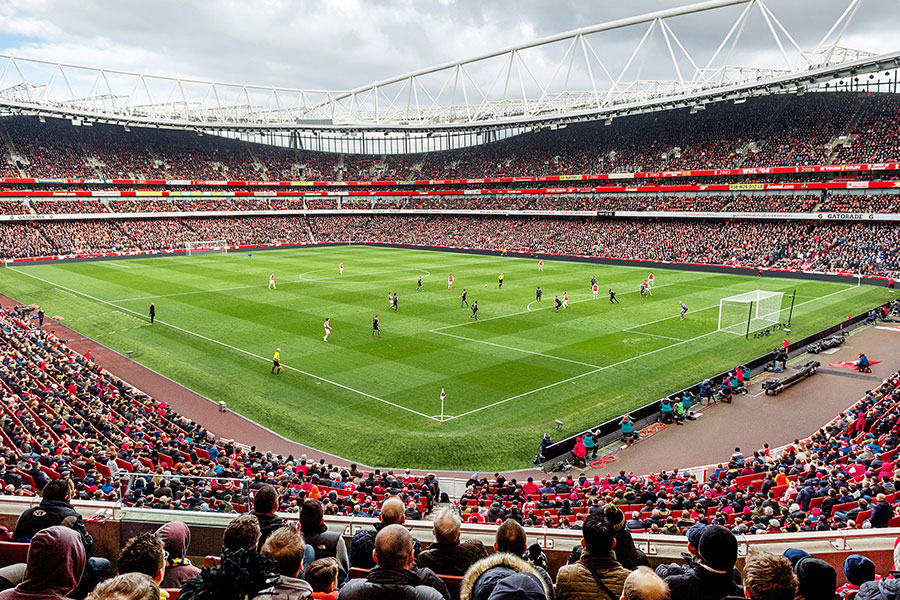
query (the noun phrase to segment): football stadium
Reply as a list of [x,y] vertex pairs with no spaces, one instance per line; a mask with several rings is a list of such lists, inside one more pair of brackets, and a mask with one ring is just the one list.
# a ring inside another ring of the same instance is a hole
[[572,4],[557,14],[503,0],[492,6],[310,3],[303,40],[280,35],[299,25],[285,5],[224,9],[185,2],[184,22],[136,25],[123,7],[48,5],[6,7],[0,37],[0,599],[229,599],[275,598],[501,600],[507,598],[635,600],[889,600],[900,593],[900,419],[900,165],[900,4],[883,1],[710,0],[694,4],[645,0],[605,10]]

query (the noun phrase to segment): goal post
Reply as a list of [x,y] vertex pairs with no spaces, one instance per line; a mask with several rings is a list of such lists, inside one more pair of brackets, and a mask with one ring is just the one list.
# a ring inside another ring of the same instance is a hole
[[185,242],[185,252],[187,256],[199,253],[224,252],[227,252],[228,248],[227,240],[221,239],[219,240],[191,241]]
[[718,331],[740,335],[746,335],[776,324],[780,322],[782,306],[783,292],[774,292],[762,290],[756,290],[721,299],[719,309]]

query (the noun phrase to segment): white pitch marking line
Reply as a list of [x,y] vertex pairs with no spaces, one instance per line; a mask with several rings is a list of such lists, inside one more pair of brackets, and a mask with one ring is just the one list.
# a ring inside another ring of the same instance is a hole
[[683,341],[683,338],[678,338],[670,336],[644,332],[638,331],[630,331],[631,333],[650,336],[660,338],[668,339],[678,341]]
[[483,344],[538,356],[581,365],[593,368],[603,368],[598,365],[561,357],[523,349],[504,345],[482,340],[479,340],[435,330],[429,332],[470,342]]
[[[471,410],[449,418],[450,420],[462,417],[479,412],[486,409],[506,403],[510,401],[542,391],[614,367],[651,355],[664,350],[700,339],[720,332],[716,330],[699,336],[671,344],[649,352],[626,359],[613,364],[609,365],[547,385]],[[855,288],[858,286],[851,286],[832,293],[795,305],[795,307],[814,302]]]
[[[648,325],[668,320],[679,317],[679,314],[669,316],[665,317],[648,322],[629,327],[623,329],[623,331],[629,331]],[[720,305],[718,304],[692,310],[688,311],[695,313],[704,311],[709,310],[713,308],[716,308]]]
[[[420,412],[383,399],[367,393],[305,371],[283,364],[283,367],[315,379],[394,407],[431,420],[437,420],[432,417]],[[267,362],[266,358],[248,351],[163,321],[156,318],[157,323],[246,355]],[[79,291],[65,287],[50,281],[14,268],[12,270],[55,287],[60,288],[89,299],[143,317],[142,314]]]

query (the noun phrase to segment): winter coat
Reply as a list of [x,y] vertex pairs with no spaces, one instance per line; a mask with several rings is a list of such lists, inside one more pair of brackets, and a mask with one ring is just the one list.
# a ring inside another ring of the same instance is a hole
[[385,569],[377,566],[370,571],[365,579],[351,579],[340,591],[339,600],[449,600],[450,596],[445,584],[429,569],[404,570],[400,569]]
[[184,558],[191,540],[190,530],[186,524],[180,521],[173,521],[165,524],[155,531],[162,542],[165,550],[168,554],[164,576],[160,588],[180,588],[182,583],[187,580],[199,576],[201,571]]
[[37,532],[31,540],[24,580],[14,588],[0,593],[0,600],[63,600],[75,589],[84,570],[87,558],[79,533],[65,526],[52,526]]
[[301,579],[282,576],[277,584],[273,587],[263,590],[256,596],[255,600],[302,600],[310,597],[312,593],[312,589],[309,583]]
[[[304,532],[303,534],[306,545],[314,547],[315,553],[315,559],[332,557],[336,559],[338,563],[338,581],[341,582],[347,579],[349,571],[349,559],[345,543],[342,537],[339,533],[330,531],[323,524],[319,533],[312,533]],[[374,547],[374,537],[373,539],[373,549]]]
[[867,582],[862,584],[856,597],[859,600],[900,600],[900,579],[880,579],[882,580]]
[[[377,534],[385,525],[380,522],[375,524],[373,530],[367,529],[363,529],[356,532],[352,540],[349,555],[349,561],[351,566],[355,568],[370,569],[376,566],[372,556],[374,548],[374,541]],[[413,538],[414,557],[419,557],[421,550],[421,543],[415,538]]]
[[[626,528],[614,530],[613,534],[616,540],[615,549],[615,559],[626,569],[633,570],[642,565],[650,566],[645,553],[637,549],[630,531]],[[642,522],[640,527],[633,527],[636,529],[644,528]]]
[[285,524],[284,520],[274,514],[262,514],[254,511],[252,514],[256,516],[259,523],[261,533],[258,543],[257,550],[261,551],[263,545],[269,536],[270,535]]
[[631,572],[616,561],[611,553],[607,555],[592,555],[585,549],[580,560],[574,564],[561,567],[557,575],[557,600],[618,600],[621,596],[625,580]]
[[507,552],[497,552],[473,564],[466,573],[461,584],[460,595],[460,600],[488,600],[497,583],[505,578],[518,573],[529,573],[536,576],[543,582],[547,600],[553,600],[554,596],[552,581],[546,571],[531,564],[519,557]]
[[483,544],[477,540],[468,540],[451,544],[432,543],[430,547],[421,553],[416,560],[416,566],[430,569],[440,575],[463,576],[471,564],[486,557],[487,553]]
[[87,532],[81,515],[66,501],[49,501],[45,500],[35,507],[25,510],[17,521],[14,536],[15,542],[29,542],[41,530],[54,526],[60,525],[74,529],[81,537],[88,558],[92,555],[94,541],[91,535]]
[[743,587],[733,582],[731,570],[727,573],[716,573],[709,570],[698,562],[694,562],[689,570],[682,574],[666,577],[665,581],[669,585],[671,593],[671,600],[720,600],[728,596],[744,596]]

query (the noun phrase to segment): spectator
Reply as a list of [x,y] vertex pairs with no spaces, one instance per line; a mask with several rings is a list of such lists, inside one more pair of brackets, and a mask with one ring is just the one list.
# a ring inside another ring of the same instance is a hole
[[728,596],[744,596],[743,588],[734,583],[732,575],[737,558],[737,541],[734,535],[722,526],[711,525],[702,532],[698,544],[699,560],[692,564],[687,572],[666,577],[665,581],[670,587],[672,600],[720,600]]
[[192,565],[185,556],[190,543],[191,536],[189,527],[182,521],[170,521],[156,530],[156,534],[162,542],[167,556],[164,576],[159,585],[164,588],[180,588],[182,582],[200,575],[200,569]]
[[546,590],[539,578],[532,574],[528,573],[518,573],[505,578],[498,582],[490,596],[490,600],[546,600],[547,596]]
[[280,577],[277,584],[273,587],[263,591],[258,596],[259,600],[273,597],[288,600],[298,600],[309,597],[314,592],[309,583],[299,577],[302,570],[305,551],[305,544],[302,536],[297,529],[289,525],[285,525],[271,533],[264,544],[261,553],[275,563],[275,571]]
[[809,600],[833,600],[837,588],[836,581],[836,570],[826,562],[816,557],[803,557],[795,564],[794,571],[798,580],[798,599]]
[[869,522],[873,528],[884,528],[888,527],[888,523],[894,515],[893,508],[890,503],[886,502],[886,497],[884,493],[879,493],[876,497],[876,502],[869,520]]
[[199,577],[185,581],[181,588],[179,600],[244,600],[257,597],[262,590],[273,587],[279,579],[274,562],[258,553],[255,548],[255,538],[252,546],[236,549],[223,554],[219,563],[215,567],[203,569]]
[[27,558],[24,580],[12,589],[0,592],[0,600],[66,600],[79,583],[86,564],[86,554],[84,546],[78,533],[65,526],[48,526],[37,531],[32,538]]
[[577,563],[561,567],[557,576],[557,596],[559,600],[594,598],[609,600],[615,600],[621,596],[624,582],[630,572],[615,560],[613,552],[616,542],[613,528],[606,518],[600,515],[590,515],[584,520],[582,545],[584,549],[581,558]]
[[339,532],[328,531],[324,521],[324,511],[320,502],[312,499],[306,499],[303,503],[299,517],[301,531],[307,544],[314,548],[316,559],[331,557],[336,558],[339,566],[339,581],[345,581],[349,571],[349,561],[345,543]]
[[310,597],[314,600],[337,600],[338,596],[338,566],[337,561],[333,558],[326,558],[317,560],[310,564],[305,571],[304,578],[311,587],[313,591]]
[[449,575],[460,576],[464,575],[470,565],[487,556],[487,552],[481,542],[477,540],[470,540],[460,541],[460,518],[451,509],[443,509],[435,515],[433,523],[433,530],[436,541],[432,544],[416,558],[416,564],[421,567],[428,568],[440,575]]
[[256,515],[260,528],[260,538],[258,544],[258,549],[261,549],[265,541],[270,534],[284,525],[284,520],[275,515],[279,501],[279,496],[274,486],[270,485],[265,485],[258,490],[254,498],[254,509],[251,514]]
[[245,514],[239,516],[231,521],[227,526],[223,536],[223,554],[229,552],[241,549],[252,548],[257,548],[260,531],[259,523],[256,516],[252,514]]
[[376,566],[370,570],[365,579],[353,579],[342,588],[339,595],[339,600],[394,600],[398,598],[414,598],[418,600],[449,600],[449,593],[444,583],[429,569],[416,569],[414,559],[412,537],[408,530],[401,525],[387,525],[376,535],[374,553]]
[[[128,540],[121,551],[118,560],[118,569],[120,574],[129,573],[141,573],[150,577],[158,584],[162,581],[165,571],[165,553],[162,542],[153,532],[145,532]],[[169,597],[165,592],[161,592],[160,600],[165,600]]]
[[82,517],[70,504],[70,485],[67,479],[55,479],[46,485],[42,491],[42,500],[38,506],[26,509],[18,519],[13,537],[16,542],[30,542],[39,531],[52,526],[63,525],[72,529],[80,535],[88,561],[83,570],[83,580],[74,594],[77,597],[82,597],[110,574],[111,566],[107,559],[92,556],[94,543],[93,537],[86,530]]
[[688,554],[681,554],[687,561],[684,563],[671,563],[658,565],[655,570],[656,574],[665,579],[670,576],[677,575],[682,575],[688,572],[699,556],[697,548],[701,537],[707,526],[702,523],[698,523],[691,526],[685,534],[688,541]]
[[[382,505],[379,517],[381,523],[376,523],[373,530],[361,529],[356,532],[352,540],[349,559],[350,565],[357,568],[370,569],[375,565],[372,553],[374,546],[374,541],[378,532],[387,525],[395,524],[402,525],[405,521],[405,512],[403,502],[398,498],[392,497],[385,500]],[[421,547],[419,541],[413,538],[415,556],[419,556]]]
[[747,598],[751,600],[794,600],[798,589],[798,582],[789,560],[783,556],[766,553],[752,553],[747,557],[743,573],[743,583]]
[[670,600],[670,592],[667,584],[655,573],[645,566],[639,566],[636,570],[632,571],[625,580],[622,593],[620,600]]
[[876,568],[874,562],[864,556],[858,554],[854,554],[847,557],[843,564],[843,572],[847,583],[837,589],[837,594],[842,600],[852,595],[856,595],[860,588],[864,583],[871,582],[876,580]]
[[616,559],[625,569],[632,570],[640,565],[649,566],[646,555],[635,546],[631,533],[625,526],[625,515],[615,504],[609,503],[603,506],[602,512],[607,521],[613,529],[613,533],[615,540],[615,551]]
[[102,582],[98,585],[92,593],[88,595],[87,600],[158,600],[161,596],[160,586],[150,577],[142,573],[133,572],[120,575]]

